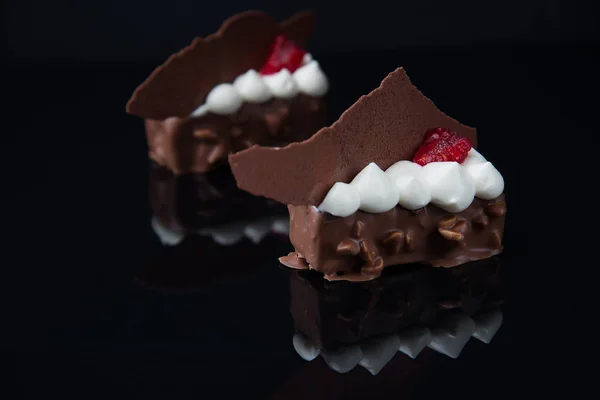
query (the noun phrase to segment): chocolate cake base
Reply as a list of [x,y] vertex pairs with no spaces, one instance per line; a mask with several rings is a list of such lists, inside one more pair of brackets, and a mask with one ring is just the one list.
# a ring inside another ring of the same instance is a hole
[[239,111],[231,116],[222,116],[211,114],[199,117],[178,118],[174,117],[163,120],[145,120],[146,133],[149,149],[149,157],[159,165],[164,166],[176,174],[205,172],[220,164],[227,163],[227,155],[248,148],[256,144],[271,147],[284,146],[292,142],[299,142],[308,138],[326,124],[327,120],[325,100],[300,94],[290,99],[274,99],[260,104],[244,103]]
[[328,282],[313,271],[292,271],[290,277],[291,303],[290,307],[296,331],[302,334],[319,349],[329,349],[361,342],[371,338],[395,333],[414,327],[434,327],[440,321],[453,314],[473,316],[499,307],[503,302],[504,277],[502,265],[497,256],[469,263],[450,269],[440,269],[414,265],[388,268],[380,278],[371,282]]
[[376,214],[359,211],[347,217],[342,218],[321,212],[314,206],[288,206],[290,217],[290,239],[296,251],[280,259],[281,263],[289,267],[303,269],[309,268],[322,272],[328,280],[366,281],[378,277],[386,266],[418,262],[440,267],[451,267],[475,260],[485,259],[501,252],[506,208],[504,194],[495,199],[488,201],[476,198],[465,211],[455,214],[449,213],[431,204],[414,212],[398,206],[388,212]]

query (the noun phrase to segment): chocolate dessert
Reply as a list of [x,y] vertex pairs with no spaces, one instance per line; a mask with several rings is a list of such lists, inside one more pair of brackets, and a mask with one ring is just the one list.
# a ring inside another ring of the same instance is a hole
[[395,267],[387,269],[380,278],[367,282],[326,282],[315,271],[290,271],[291,311],[296,332],[293,343],[300,356],[309,361],[322,354],[327,363],[339,372],[346,372],[359,364],[375,374],[399,351],[414,359],[427,347],[455,359],[473,336],[486,344],[490,342],[500,327],[502,320],[501,306],[504,298],[504,281],[502,264],[496,256],[462,265],[452,269],[429,268],[425,266]]
[[236,15],[225,21],[217,32],[205,38],[197,38],[187,47],[172,56],[160,66],[135,90],[126,107],[128,113],[144,118],[150,159],[177,174],[208,171],[218,164],[226,163],[228,154],[258,144],[269,146],[280,146],[307,138],[327,123],[324,96],[328,89],[328,80],[315,59],[305,49],[314,25],[314,15],[309,12],[300,13],[279,24],[267,14],[257,11],[248,11]]
[[497,169],[476,150],[477,138],[475,129],[461,124],[443,113],[411,83],[404,70],[400,68],[386,76],[379,87],[353,104],[333,125],[321,129],[309,139],[280,148],[253,147],[229,156],[229,161],[239,187],[255,195],[266,197],[288,205],[290,216],[290,239],[296,251],[279,259],[287,267],[320,270],[328,280],[370,280],[379,276],[384,268],[391,265],[419,262],[441,267],[452,267],[471,261],[490,257],[501,252],[505,212],[504,181]]

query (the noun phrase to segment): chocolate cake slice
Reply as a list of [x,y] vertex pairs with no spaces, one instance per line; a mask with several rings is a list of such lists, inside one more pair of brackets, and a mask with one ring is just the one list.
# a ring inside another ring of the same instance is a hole
[[305,49],[314,25],[314,15],[310,12],[300,13],[279,24],[267,14],[257,11],[248,11],[236,15],[225,21],[217,32],[205,38],[197,38],[187,47],[172,56],[160,66],[135,90],[126,107],[128,113],[144,118],[150,158],[158,164],[166,167],[176,174],[208,171],[218,164],[227,163],[227,154],[247,148],[256,143],[267,146],[280,146],[307,138],[327,123],[324,95],[328,89],[328,80],[315,59]]
[[291,268],[309,268],[322,272],[328,280],[370,280],[379,276],[385,266],[420,262],[442,267],[450,267],[495,255],[501,251],[506,206],[504,196],[504,180],[494,166],[475,150],[477,143],[476,129],[461,124],[443,113],[411,83],[404,70],[399,68],[387,76],[378,88],[357,100],[333,125],[321,129],[309,139],[280,148],[253,147],[229,156],[231,167],[239,187],[255,195],[264,196],[288,205],[290,216],[290,239],[296,251],[279,260]]

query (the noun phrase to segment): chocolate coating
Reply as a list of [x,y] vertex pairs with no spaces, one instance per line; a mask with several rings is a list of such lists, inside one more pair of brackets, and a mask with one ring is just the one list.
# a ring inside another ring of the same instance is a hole
[[222,116],[211,114],[195,118],[187,118],[171,117],[164,120],[147,119],[145,123],[147,140],[149,148],[149,157],[155,162],[168,168],[176,174],[195,172],[199,173],[207,171],[220,164],[226,163],[228,153],[245,149],[257,143],[267,146],[280,146],[309,137],[326,123],[327,115],[325,100],[304,95],[299,95],[291,99],[273,99],[262,104],[244,103],[239,111],[231,116]]
[[[288,264],[292,257],[303,258],[307,267],[322,272],[328,280],[368,281],[377,278],[386,266],[419,262],[439,267],[452,267],[471,261],[490,257],[501,252],[506,208],[504,194],[490,202],[476,198],[466,210],[456,214],[451,214],[431,204],[416,211],[410,211],[398,206],[388,212],[376,214],[359,211],[347,217],[341,218],[320,212],[313,206],[287,206],[290,213],[290,239],[297,253],[279,259],[284,264]],[[302,260],[298,260],[293,267],[302,266]]]
[[295,328],[319,348],[325,349],[354,344],[374,337],[395,333],[414,326],[431,326],[451,313],[461,312],[471,316],[497,307],[503,302],[504,277],[502,264],[498,257],[468,263],[451,269],[440,269],[414,265],[390,268],[377,280],[362,283],[342,282],[329,283],[312,271],[290,271],[291,312]]
[[476,129],[461,124],[443,113],[413,85],[403,69],[398,68],[384,79],[379,87],[367,95],[362,97],[341,115],[333,125],[321,129],[309,139],[277,149],[256,146],[228,157],[239,187],[252,193],[270,198],[285,204],[298,205],[319,205],[334,182],[348,182],[370,162],[374,162],[384,170],[399,160],[412,159],[428,130],[437,127],[446,127],[467,138],[476,146]]
[[151,75],[136,89],[126,106],[127,112],[146,119],[161,120],[171,117],[186,117],[202,104],[212,88],[218,84],[233,81],[236,77],[250,69],[259,70],[267,57],[275,36],[281,33],[301,46],[305,47],[313,30],[315,19],[312,12],[302,12],[279,24],[268,14],[258,11],[247,11],[235,15],[224,21],[217,32],[205,38],[197,38],[188,46],[172,56],[163,64],[155,69]]

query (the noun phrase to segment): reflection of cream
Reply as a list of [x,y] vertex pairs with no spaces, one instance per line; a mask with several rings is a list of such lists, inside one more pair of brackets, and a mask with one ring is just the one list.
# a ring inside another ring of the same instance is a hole
[[355,345],[351,345],[349,346],[344,346],[334,351],[325,351],[321,354],[327,365],[333,370],[340,373],[346,373],[353,369],[361,360],[363,356],[362,352],[359,346]]
[[444,324],[437,329],[432,330],[432,339],[428,346],[432,349],[437,351],[452,358],[457,358],[475,331],[475,323],[468,315],[458,315],[448,319]]
[[303,359],[307,361],[311,361],[317,357],[318,357],[321,352],[322,351],[308,341],[302,334],[296,333],[293,337],[293,346],[296,351]]
[[413,359],[417,357],[420,353],[431,341],[432,336],[430,331],[428,328],[418,327],[401,332],[399,336],[400,341],[400,345],[398,349],[400,351]]
[[400,341],[397,335],[390,335],[385,337],[375,339],[360,346],[363,356],[359,364],[366,369],[373,375],[377,375],[392,359],[395,356],[400,344]]
[[307,361],[311,361],[321,355],[329,367],[336,372],[343,373],[348,372],[358,365],[362,366],[372,374],[377,375],[393,358],[398,351],[414,359],[426,347],[452,358],[457,358],[471,337],[475,337],[485,343],[489,343],[500,327],[502,322],[502,312],[497,310],[491,312],[477,316],[472,319],[466,314],[454,315],[445,319],[441,325],[431,330],[424,327],[414,327],[396,334],[381,337],[366,341],[362,343],[339,347],[334,351],[321,351],[305,337],[301,333],[296,333],[293,338],[293,346],[299,356]]
[[273,97],[285,99],[295,97],[299,92],[314,97],[321,97],[328,91],[329,85],[327,78],[317,62],[308,53],[303,60],[303,65],[292,74],[286,68],[274,74],[262,75],[252,69],[247,71],[236,78],[233,83],[223,83],[214,87],[207,96],[205,103],[192,112],[191,117],[200,117],[210,112],[220,115],[231,115],[236,113],[245,101],[251,103],[264,103]]
[[494,311],[481,315],[474,317],[475,325],[475,332],[473,333],[473,337],[478,339],[487,344],[491,341],[499,329],[503,321],[503,314],[498,310],[494,310]]
[[162,244],[168,246],[174,246],[181,242],[184,239],[185,235],[174,231],[167,228],[159,222],[157,218],[153,217],[151,221],[151,226],[153,230],[159,238]]
[[[319,207],[319,210],[340,217],[348,216],[359,210],[375,213],[387,212],[397,204],[409,210],[415,210],[431,203],[449,212],[457,213],[466,209],[476,197],[489,201],[499,196],[504,191],[504,180],[496,168],[475,150],[471,149],[462,165],[455,162],[432,162],[423,167],[410,161],[405,160],[395,163],[384,172],[374,163],[369,163],[344,189],[340,190],[341,181],[334,184]],[[358,201],[354,198],[356,192],[359,196]]]
[[[255,221],[247,221],[237,222],[209,228],[203,228],[193,233],[203,236],[210,236],[217,243],[223,246],[228,246],[236,244],[246,237],[255,244],[260,243],[270,232],[285,234],[289,234],[289,217],[270,217]],[[184,239],[185,235],[171,230],[162,225],[156,218],[152,218],[151,225],[163,245],[170,246],[175,246]]]

